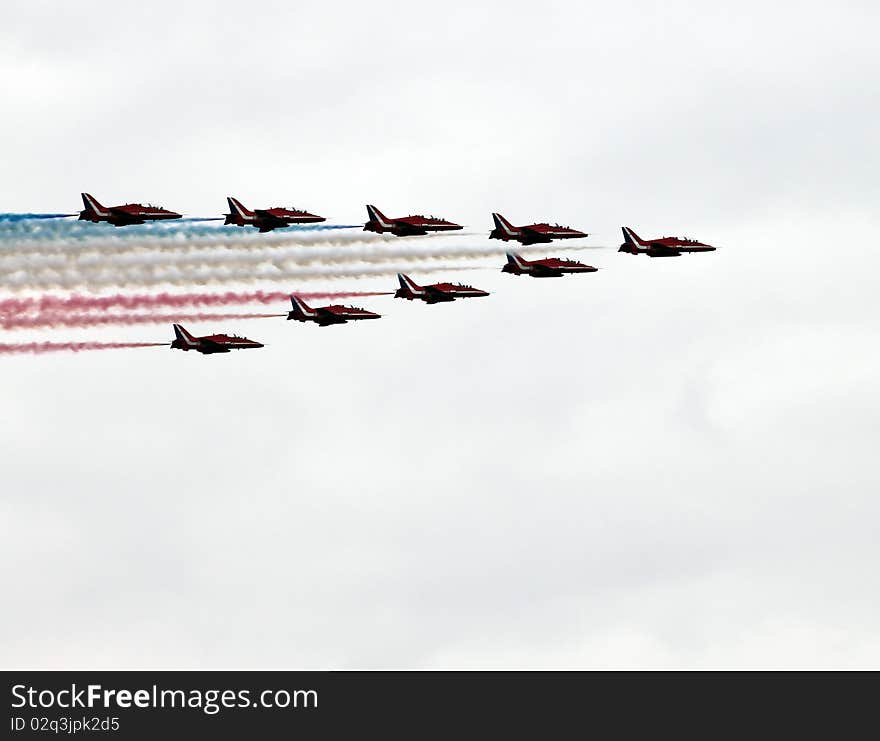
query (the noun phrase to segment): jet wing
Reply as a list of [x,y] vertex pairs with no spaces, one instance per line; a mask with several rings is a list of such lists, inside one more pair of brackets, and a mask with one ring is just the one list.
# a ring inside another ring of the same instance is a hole
[[552,268],[541,264],[533,264],[530,269],[535,275],[543,277],[560,277],[563,275],[562,271],[556,268]]
[[225,345],[221,344],[209,339],[199,339],[200,348],[202,352],[209,353],[226,353],[230,352],[230,348]]
[[423,227],[406,222],[400,221],[393,221],[394,228],[402,232],[405,232],[410,235],[426,235],[427,231]]
[[450,295],[448,292],[430,286],[426,286],[425,290],[430,300],[440,302],[450,302],[455,300],[455,297]]
[[529,242],[550,242],[553,240],[543,232],[524,225],[520,230],[523,238]]
[[287,220],[274,214],[267,210],[257,209],[254,212],[256,216],[264,220],[274,222],[281,226],[285,225],[287,224]]
[[113,220],[120,222],[127,222],[131,224],[142,224],[144,222],[140,215],[131,212],[127,210],[116,207],[109,207],[107,210]]
[[649,243],[649,248],[656,253],[671,256],[676,256],[681,254],[678,247],[674,247],[656,243]]
[[335,324],[346,323],[346,319],[342,316],[325,308],[318,308],[317,310],[319,323],[326,324]]

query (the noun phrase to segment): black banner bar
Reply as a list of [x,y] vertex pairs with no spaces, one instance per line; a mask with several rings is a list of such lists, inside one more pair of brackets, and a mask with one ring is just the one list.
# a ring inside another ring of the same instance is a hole
[[834,736],[871,729],[879,687],[877,674],[743,673],[423,672],[3,672],[8,704],[7,737],[25,739],[56,737],[124,739],[218,735],[243,738],[304,733],[306,738],[339,737],[340,733],[381,734],[381,738],[413,738],[440,732],[458,737],[500,733],[543,737],[609,733],[615,737],[666,734],[711,736],[726,732],[790,735],[794,730],[823,731]]

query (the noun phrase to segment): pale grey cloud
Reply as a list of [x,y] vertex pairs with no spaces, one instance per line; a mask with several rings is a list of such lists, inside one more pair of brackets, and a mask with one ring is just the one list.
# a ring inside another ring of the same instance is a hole
[[[76,209],[83,187],[109,200],[154,200],[195,213],[219,212],[230,190],[253,203],[291,200],[351,224],[368,200],[390,211],[433,210],[487,232],[492,209],[518,220],[569,220],[612,248],[584,254],[601,272],[557,281],[531,281],[488,271],[466,276],[493,296],[434,308],[379,297],[359,302],[386,315],[381,321],[322,330],[273,319],[228,327],[268,343],[264,351],[206,358],[158,350],[2,358],[3,544],[3,658],[8,667],[334,668],[339,667],[875,667],[880,659],[878,632],[875,430],[880,408],[876,272],[876,101],[869,94],[878,60],[873,5],[628,3],[614,5],[490,3],[458,10],[401,3],[233,6],[222,2],[186,7],[158,2],[142,14],[106,3],[78,3],[76,12],[28,2],[11,5],[2,32],[3,93],[10,104],[0,126],[8,150],[0,193],[4,211]],[[719,252],[664,261],[615,253],[621,223],[629,223],[646,234],[684,232],[724,246]],[[65,338],[163,340],[168,329],[65,331]],[[390,288],[386,278],[345,284]]]

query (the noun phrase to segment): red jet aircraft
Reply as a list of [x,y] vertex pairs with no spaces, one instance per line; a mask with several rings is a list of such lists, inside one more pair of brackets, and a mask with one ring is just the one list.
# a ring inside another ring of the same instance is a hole
[[515,253],[506,253],[507,262],[502,268],[502,272],[518,275],[528,275],[534,277],[560,277],[567,273],[580,273],[597,272],[597,268],[572,260],[557,258],[547,258],[536,260],[527,260]]
[[512,225],[497,212],[492,214],[495,226],[488,236],[492,239],[499,239],[505,241],[515,240],[525,245],[540,243],[548,243],[555,239],[587,238],[589,234],[571,228],[558,225],[551,225],[547,223],[540,223],[517,227]]
[[442,231],[461,230],[462,226],[440,218],[415,215],[393,219],[386,218],[375,206],[366,205],[369,221],[364,225],[364,230],[379,233],[389,232],[397,236],[414,236],[425,235],[430,231],[438,232]]
[[179,324],[173,324],[176,339],[171,344],[171,348],[187,351],[194,350],[204,354],[227,353],[235,349],[263,348],[263,344],[242,337],[219,334],[201,337],[195,337]]
[[395,298],[404,298],[408,300],[418,299],[430,304],[453,301],[457,298],[479,297],[488,296],[489,293],[466,285],[446,283],[441,283],[424,286],[417,285],[407,276],[403,274],[398,274],[400,287],[395,294]]
[[651,257],[678,256],[685,252],[705,252],[717,250],[713,246],[694,240],[682,238],[670,237],[648,240],[642,240],[630,227],[622,227],[624,242],[618,251],[633,254],[645,253]]
[[302,224],[324,222],[325,218],[301,210],[276,207],[251,211],[233,197],[227,197],[230,213],[226,214],[225,225],[231,225],[244,226],[249,225],[257,227],[261,233],[267,232],[294,224]]
[[87,193],[81,193],[82,198],[85,208],[79,213],[79,220],[84,220],[96,223],[104,221],[109,223],[116,227],[145,223],[146,221],[176,219],[181,218],[181,214],[150,205],[132,204],[110,207],[104,207],[92,196]]
[[381,318],[381,315],[360,308],[337,305],[326,306],[313,309],[295,295],[291,295],[292,309],[286,319],[304,322],[312,321],[322,327],[346,323],[350,321]]

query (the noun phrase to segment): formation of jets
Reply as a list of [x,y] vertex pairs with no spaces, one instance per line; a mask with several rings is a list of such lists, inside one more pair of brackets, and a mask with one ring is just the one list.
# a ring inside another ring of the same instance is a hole
[[[225,225],[250,226],[264,232],[297,224],[323,223],[325,218],[300,209],[277,207],[249,210],[237,198],[227,197],[229,213],[225,214]],[[181,214],[151,205],[131,204],[104,208],[91,194],[82,193],[84,208],[79,214],[80,221],[103,222],[119,227],[161,220],[181,218]],[[363,230],[402,237],[423,236],[429,233],[462,230],[462,225],[438,217],[418,215],[388,218],[375,205],[366,205],[368,219]],[[488,238],[528,245],[548,243],[556,240],[586,238],[588,234],[573,228],[544,222],[515,227],[499,213],[492,213],[494,226]],[[445,303],[465,298],[486,297],[489,293],[472,286],[452,283],[418,284],[405,274],[398,274],[399,287],[393,296],[410,301],[419,300],[427,304]],[[629,227],[622,227],[624,241],[618,251],[635,255],[646,254],[650,257],[679,256],[684,253],[715,251],[714,246],[692,239],[673,237],[642,239]],[[552,257],[529,260],[514,252],[508,252],[501,272],[519,276],[525,275],[536,278],[562,277],[567,274],[597,272],[597,268],[575,260]],[[293,294],[287,319],[326,327],[355,321],[382,318],[379,314],[357,307],[334,305],[313,308]],[[262,344],[247,338],[222,334],[195,337],[179,324],[173,324],[175,338],[171,344],[172,349],[193,350],[203,354],[227,353],[231,350],[261,348]]]
[[[298,224],[310,224],[324,222],[325,218],[300,209],[280,207],[250,210],[231,195],[227,200],[229,211],[225,216],[224,225],[252,226],[263,232]],[[104,207],[89,193],[81,193],[84,208],[79,214],[79,219],[94,222],[106,222],[118,227],[139,224],[151,221],[181,218],[181,214],[152,205],[132,204]],[[423,236],[429,233],[462,230],[462,225],[434,216],[412,215],[388,219],[375,205],[367,205],[368,220],[363,227],[365,231],[402,237]],[[544,222],[515,227],[499,213],[492,213],[494,226],[488,238],[506,241],[516,241],[525,246],[550,242],[554,240],[587,238],[590,234],[573,228]],[[618,251],[633,254],[646,254],[650,257],[678,256],[686,252],[702,252],[715,251],[715,247],[692,239],[667,237],[643,240],[630,227],[622,227],[624,241]],[[527,261],[513,253],[507,253],[508,264],[503,271],[518,275],[526,274],[535,277],[556,277],[565,273],[590,272],[596,270],[575,261],[552,258],[534,261]],[[411,291],[412,298],[421,297],[418,291]]]

